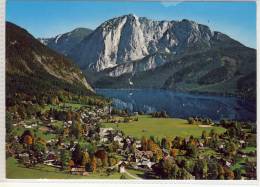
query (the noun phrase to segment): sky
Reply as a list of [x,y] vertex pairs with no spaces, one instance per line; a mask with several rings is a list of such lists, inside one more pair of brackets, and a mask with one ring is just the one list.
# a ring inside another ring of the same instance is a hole
[[114,17],[129,14],[134,14],[140,17],[145,17],[156,20],[178,20],[187,19],[195,21],[199,23],[207,25],[214,31],[219,31],[228,35],[249,47],[256,48],[256,2],[159,2],[161,1],[151,2],[109,1],[95,1],[79,0],[81,1],[73,0],[58,0],[54,1],[48,0],[7,0],[6,9],[6,20],[14,23],[24,28],[36,37],[53,37],[62,33],[68,32],[78,27],[84,27],[94,29],[100,25],[103,22]]

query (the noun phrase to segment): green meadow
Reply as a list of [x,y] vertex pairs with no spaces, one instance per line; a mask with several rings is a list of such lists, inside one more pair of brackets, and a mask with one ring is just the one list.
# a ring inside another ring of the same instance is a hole
[[199,125],[195,124],[188,124],[187,120],[183,119],[171,118],[154,118],[148,115],[139,115],[138,117],[138,121],[134,121],[126,123],[102,123],[102,126],[107,128],[111,127],[115,129],[122,130],[126,135],[130,135],[137,138],[141,138],[143,136],[149,137],[152,136],[156,137],[160,139],[164,137],[170,138],[174,138],[175,136],[186,137],[193,135],[194,137],[198,137],[201,136],[203,129],[210,133],[211,129],[215,129],[216,133],[221,133],[225,132],[225,128],[213,126],[211,127],[200,127]]
[[[23,165],[19,164],[14,158],[11,157],[7,159],[6,164],[6,178],[11,179],[120,179],[121,175],[123,175],[117,172],[108,175],[104,172],[101,172],[89,173],[89,176],[73,175],[72,175],[68,173],[52,167],[43,165],[39,165],[33,168],[27,168]],[[126,179],[132,179],[132,178],[126,175]]]

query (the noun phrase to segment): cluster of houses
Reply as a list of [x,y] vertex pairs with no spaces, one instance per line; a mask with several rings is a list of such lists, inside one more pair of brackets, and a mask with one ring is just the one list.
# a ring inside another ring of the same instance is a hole
[[[119,147],[120,148],[116,151],[119,155],[123,156],[124,159],[119,163],[124,162],[124,166],[130,167],[131,168],[145,171],[150,170],[152,170],[152,165],[156,163],[151,161],[153,156],[153,155],[152,151],[142,151],[140,150],[141,146],[141,141],[128,136],[124,137],[120,131],[115,130],[112,128],[100,128],[100,133],[99,133],[101,140],[101,142],[105,143],[114,141],[118,143]],[[131,153],[131,150],[134,143],[135,151]]]

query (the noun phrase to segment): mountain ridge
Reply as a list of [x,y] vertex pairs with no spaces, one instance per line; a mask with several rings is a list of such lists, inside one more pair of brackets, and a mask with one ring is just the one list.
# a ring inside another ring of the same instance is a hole
[[92,30],[87,28],[81,27],[77,27],[79,28],[76,28],[71,31],[61,34],[56,35],[55,37],[47,38],[38,38],[39,41],[50,48],[66,56],[72,48],[80,42],[87,36],[92,32]]
[[[132,61],[141,60],[141,59],[157,52],[160,53],[170,53],[175,56],[180,55],[191,50],[201,50],[201,48],[209,49],[213,45],[218,45],[218,40],[229,40],[229,45],[243,45],[238,42],[219,32],[212,32],[209,27],[186,19],[179,21],[154,21],[144,17],[140,17],[130,14],[111,19],[103,23],[81,42],[68,54],[82,69],[91,69],[95,71],[99,71]],[[149,67],[151,62],[146,62]],[[155,63],[152,67],[157,66]]]
[[34,93],[41,92],[53,91],[62,89],[74,91],[79,90],[86,93],[93,93],[94,91],[85,78],[85,77],[78,67],[67,58],[48,48],[41,43],[28,32],[24,29],[10,22],[6,22],[6,67],[7,87],[8,93],[25,92],[30,92]]

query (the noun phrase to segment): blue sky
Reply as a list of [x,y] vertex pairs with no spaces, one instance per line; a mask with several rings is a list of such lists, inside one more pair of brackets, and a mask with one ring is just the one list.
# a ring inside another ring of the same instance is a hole
[[131,13],[135,14],[140,17],[146,17],[157,20],[176,20],[189,19],[207,25],[213,30],[222,32],[250,47],[256,48],[256,6],[255,2],[179,2],[123,2],[109,1],[111,2],[99,1],[94,2],[88,1],[66,1],[58,0],[54,1],[32,0],[7,0],[6,11],[6,20],[14,23],[24,28],[36,37],[51,37],[61,33],[67,32],[77,27],[85,27],[94,29],[103,22],[111,18]]

